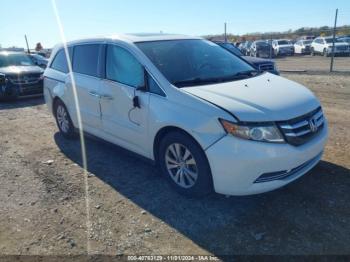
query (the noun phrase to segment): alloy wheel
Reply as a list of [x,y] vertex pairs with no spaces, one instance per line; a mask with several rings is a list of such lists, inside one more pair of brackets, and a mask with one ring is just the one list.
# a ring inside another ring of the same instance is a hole
[[58,105],[56,113],[57,121],[60,128],[62,132],[67,133],[69,130],[69,124],[68,115],[66,110],[62,105]]
[[166,167],[170,176],[174,182],[178,185],[183,188],[189,188],[195,185],[198,177],[198,169],[197,164],[192,154],[189,149],[185,146],[181,144],[177,143],[172,143],[174,144],[169,145],[165,153],[165,159]]

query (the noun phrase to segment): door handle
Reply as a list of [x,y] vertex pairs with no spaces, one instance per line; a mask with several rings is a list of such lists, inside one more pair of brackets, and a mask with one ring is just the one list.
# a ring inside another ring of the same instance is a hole
[[89,95],[100,98],[100,95],[97,93],[93,91],[91,91],[90,90]]
[[105,95],[100,95],[100,98],[106,100],[113,100],[114,99],[113,96],[107,95],[103,94]]

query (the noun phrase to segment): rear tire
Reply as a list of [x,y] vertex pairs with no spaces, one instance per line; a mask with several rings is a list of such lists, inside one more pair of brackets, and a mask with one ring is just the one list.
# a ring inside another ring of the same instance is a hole
[[211,192],[213,188],[212,183],[212,178],[209,164],[205,154],[201,147],[187,134],[180,132],[172,132],[168,134],[161,140],[159,148],[159,163],[163,174],[170,183],[180,194],[192,197],[198,197],[206,195]]
[[57,99],[54,105],[54,113],[56,120],[57,125],[61,134],[66,138],[69,139],[73,139],[77,137],[77,134],[68,111],[66,107],[62,101]]

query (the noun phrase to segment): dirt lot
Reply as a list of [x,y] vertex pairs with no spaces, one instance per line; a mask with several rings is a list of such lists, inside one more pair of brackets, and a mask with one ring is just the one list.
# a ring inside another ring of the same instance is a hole
[[203,199],[188,199],[172,191],[155,167],[121,148],[87,137],[88,177],[88,193],[85,188],[79,141],[67,141],[58,134],[56,126],[41,98],[21,100],[13,103],[0,103],[0,200],[0,255],[23,255],[116,254],[213,254],[219,256],[234,254],[350,254],[350,125],[350,76],[338,75],[318,75],[284,74],[289,78],[310,87],[322,101],[330,126],[330,137],[323,161],[304,177],[284,188],[267,194],[247,197],[227,197],[213,194]]
[[[314,72],[318,73],[329,72],[330,68],[330,63],[331,59],[330,57],[316,56],[315,57],[308,55],[303,56],[281,57],[276,59],[277,64],[279,69],[283,71],[292,71],[296,70],[303,71]],[[338,56],[334,58],[334,65],[333,69],[337,72],[346,72],[350,73],[350,57],[342,57]]]

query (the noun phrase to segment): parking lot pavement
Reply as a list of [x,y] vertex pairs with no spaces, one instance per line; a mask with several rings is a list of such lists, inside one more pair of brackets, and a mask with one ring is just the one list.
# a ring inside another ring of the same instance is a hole
[[[316,56],[312,56],[308,55],[302,56],[295,55],[295,56],[280,57],[275,60],[277,64],[279,70],[284,71],[295,71],[295,70],[299,71],[320,72],[329,72],[330,68],[330,63],[331,59],[330,57]],[[338,56],[334,58],[334,71],[345,72],[350,72],[350,57],[340,57]]]
[[267,194],[245,197],[226,197],[214,194],[202,199],[188,199],[174,192],[160,175],[158,169],[127,151],[107,143],[87,137],[88,179],[88,210],[86,204],[79,140],[67,141],[61,137],[41,98],[0,104],[0,250],[0,254],[68,255],[73,254],[169,254],[214,254],[219,256],[231,254],[350,254],[350,138],[349,134],[350,122],[350,76],[339,76],[290,74],[284,76],[309,86],[321,100],[330,126],[330,137],[323,161],[304,177],[284,188]]

